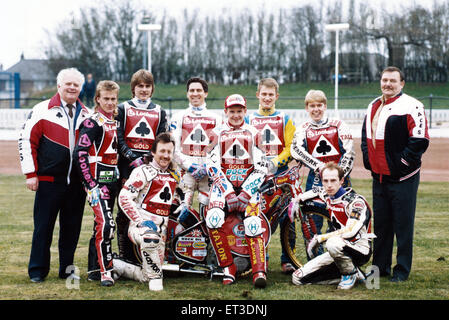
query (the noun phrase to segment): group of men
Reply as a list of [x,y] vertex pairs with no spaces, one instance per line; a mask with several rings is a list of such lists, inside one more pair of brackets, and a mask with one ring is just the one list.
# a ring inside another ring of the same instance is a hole
[[[258,110],[248,115],[246,98],[238,94],[229,95],[224,102],[224,116],[207,108],[208,83],[200,78],[189,78],[186,87],[189,106],[169,119],[164,109],[150,100],[155,88],[152,73],[140,69],[131,78],[132,99],[118,105],[119,86],[113,81],[104,80],[98,83],[94,99],[95,107],[92,114],[78,99],[85,78],[77,69],[62,69],[57,78],[58,93],[49,100],[41,102],[33,108],[20,135],[19,146],[22,167],[28,189],[36,191],[34,210],[34,232],[28,271],[32,282],[43,282],[50,269],[50,248],[54,226],[58,212],[60,226],[59,249],[60,264],[59,277],[75,276],[70,271],[78,241],[86,196],[94,212],[94,230],[89,244],[88,267],[88,280],[99,280],[102,286],[113,286],[115,281],[114,274],[149,283],[149,290],[163,290],[162,273],[168,216],[178,185],[183,194],[178,214],[192,206],[194,194],[198,192],[199,211],[206,224],[219,266],[224,270],[223,285],[235,283],[237,270],[223,228],[227,214],[234,212],[242,213],[255,288],[264,288],[267,283],[267,257],[262,234],[263,230],[261,216],[247,212],[248,203],[268,174],[283,173],[293,159],[307,166],[310,170],[305,193],[293,201],[289,213],[296,214],[298,202],[314,197],[321,197],[331,216],[329,232],[323,234],[319,231],[311,239],[306,239],[309,262],[297,271],[285,253],[280,257],[283,273],[291,274],[294,285],[340,278],[338,288],[350,289],[359,276],[359,268],[371,257],[371,211],[365,199],[350,188],[349,174],[352,169],[355,155],[351,132],[343,121],[326,116],[327,99],[321,90],[310,90],[306,97],[305,108],[311,118],[297,127],[287,114],[276,109],[279,92],[279,84],[272,78],[262,79],[257,88]],[[376,112],[365,120],[362,144],[365,164],[381,188],[389,188],[383,181],[402,181],[419,172],[420,156],[427,146],[428,136],[423,107],[408,116],[412,97],[407,97],[393,126],[396,130],[399,123],[410,131],[402,137],[411,140],[399,161],[391,158],[405,143],[388,144],[383,138],[387,133],[388,115]],[[377,258],[385,273],[390,272],[391,252],[381,255]],[[140,250],[141,267],[128,262],[135,246]],[[114,257],[111,243],[116,230],[120,257]],[[382,108],[395,97],[404,95],[401,90],[390,97],[384,94],[380,104]],[[400,267],[400,281],[404,279],[410,270],[411,256],[408,264]],[[315,256],[320,243],[327,243],[328,252]],[[393,232],[399,233],[398,229],[384,226],[389,242]],[[407,176],[396,176],[393,170],[402,163],[401,172]],[[113,219],[113,207],[117,200],[118,206],[117,219]],[[320,231],[324,222],[313,218]],[[383,212],[384,219],[390,219],[395,209],[391,213]],[[398,193],[409,192],[403,187],[398,187]],[[386,202],[382,194],[376,198]],[[383,150],[375,149],[378,142]],[[377,100],[370,104],[378,107]],[[377,231],[375,212],[374,226]]]

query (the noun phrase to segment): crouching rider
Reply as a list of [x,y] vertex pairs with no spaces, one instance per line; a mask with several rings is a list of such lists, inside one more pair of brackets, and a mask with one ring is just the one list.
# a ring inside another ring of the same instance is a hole
[[225,211],[230,213],[235,212],[244,214],[245,236],[249,251],[253,276],[253,282],[256,287],[262,288],[266,286],[266,261],[264,240],[262,235],[265,230],[262,226],[262,219],[259,215],[258,203],[254,204],[250,200],[264,181],[267,171],[264,154],[258,147],[258,131],[253,127],[243,122],[246,112],[246,101],[241,95],[235,94],[225,98],[225,122],[221,128],[216,129],[216,139],[209,147],[208,157],[206,162],[208,174],[212,181],[209,206],[205,219],[209,232],[210,238],[220,267],[224,269],[223,284],[227,285],[235,282],[237,271],[223,226],[226,222]]
[[118,258],[114,259],[114,272],[118,275],[142,282],[149,282],[149,289],[153,291],[163,290],[163,280],[162,267],[164,256],[168,218],[174,194],[179,178],[173,167],[172,160],[174,148],[174,142],[169,133],[161,133],[156,138],[152,146],[148,163],[133,170],[129,178],[120,192],[118,202],[121,209],[130,220],[128,236],[132,242],[138,246],[142,260],[142,265],[138,266],[124,261]]
[[[343,188],[344,178],[344,170],[333,162],[325,163],[325,165],[321,172],[322,187],[317,190],[313,189],[303,194],[299,195],[300,199],[294,199],[295,202],[313,198],[318,195],[326,203],[330,218],[335,231],[313,236],[307,247],[307,253],[312,259],[292,274],[292,282],[296,285],[312,283],[328,283],[339,282],[337,289],[350,289],[355,285],[357,280],[364,280],[364,274],[359,268],[370,260],[372,249],[372,240],[376,236],[371,233],[371,210],[365,198],[350,188]],[[326,242],[326,252],[316,257],[316,250],[318,245]]]

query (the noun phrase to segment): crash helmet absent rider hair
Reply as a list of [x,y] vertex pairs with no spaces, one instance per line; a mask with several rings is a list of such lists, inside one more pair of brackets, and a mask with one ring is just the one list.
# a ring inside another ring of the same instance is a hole
[[[97,98],[100,97],[101,91],[117,91],[117,99],[118,97],[118,93],[120,89],[119,85],[115,82],[110,80],[104,80],[99,82],[96,88],[96,90],[94,98],[95,104],[94,111],[97,112],[99,111],[100,107],[97,101]],[[115,116],[118,114],[117,107],[114,110],[113,115]]]
[[259,81],[257,89],[257,92],[260,92],[261,87],[264,86],[270,88],[275,88],[276,94],[279,92],[279,85],[277,81],[273,78],[264,78]]
[[135,95],[135,88],[138,84],[142,82],[146,84],[151,86],[152,90],[151,95],[152,96],[154,92],[154,78],[152,74],[152,73],[147,70],[143,69],[140,69],[133,74],[130,82],[132,94],[133,98]]
[[322,103],[327,105],[327,100],[326,96],[324,92],[320,90],[309,90],[305,98],[305,105],[307,108],[308,103],[315,102],[317,102]]
[[325,164],[321,170],[320,173],[320,177],[322,180],[322,177],[324,170],[337,170],[338,174],[338,176],[340,180],[344,178],[344,172],[342,168],[337,164],[335,162],[331,161],[332,162],[325,163]]
[[[161,143],[172,143],[175,148],[175,141],[172,136],[171,133],[167,132],[163,132],[159,134],[158,134],[155,139],[152,145],[150,152],[146,153],[144,156],[144,163],[148,164],[149,163],[153,160],[153,156],[152,153],[156,153],[158,144]],[[174,170],[174,165],[172,160],[169,166],[169,170]]]
[[202,87],[204,92],[207,93],[208,91],[208,86],[207,82],[203,79],[198,77],[192,77],[187,81],[186,88],[187,92],[189,91],[189,87],[191,83],[200,83]]
[[245,108],[246,108],[246,100],[242,95],[238,94],[234,94],[229,96],[225,99],[224,107],[226,109],[232,106],[241,106]]

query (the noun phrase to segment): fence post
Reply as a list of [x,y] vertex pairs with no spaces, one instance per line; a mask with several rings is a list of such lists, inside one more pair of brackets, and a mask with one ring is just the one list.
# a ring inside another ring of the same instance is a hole
[[429,121],[430,122],[429,125],[430,130],[432,127],[432,108],[433,96],[431,93],[429,96],[429,106],[430,110]]
[[172,114],[172,99],[174,99],[170,96],[168,97],[167,97],[169,105],[169,117],[171,120]]
[[14,108],[18,109],[19,107],[20,109],[20,74],[18,73],[14,73],[14,101],[15,99]]

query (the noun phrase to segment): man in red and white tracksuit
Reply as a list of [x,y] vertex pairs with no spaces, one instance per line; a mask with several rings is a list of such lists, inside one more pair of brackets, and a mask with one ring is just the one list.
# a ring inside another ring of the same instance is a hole
[[[292,274],[292,282],[297,285],[312,283],[331,283],[340,277],[338,289],[351,289],[359,279],[364,279],[363,274],[358,268],[369,261],[371,254],[371,240],[374,236],[371,232],[371,211],[365,198],[350,188],[343,188],[344,172],[341,167],[332,162],[325,164],[321,174],[323,187],[315,188],[298,196],[294,201],[304,201],[319,196],[326,204],[334,231],[323,234],[315,235],[307,246],[308,255],[313,258]],[[315,250],[318,245],[326,242],[327,252],[315,257]]]
[[176,187],[179,181],[179,176],[172,168],[172,160],[174,148],[174,142],[169,133],[160,133],[152,145],[150,163],[142,165],[134,169],[120,192],[118,200],[119,206],[130,221],[128,232],[129,239],[138,247],[142,261],[141,267],[119,259],[114,259],[114,271],[118,276],[122,276],[143,282],[149,282],[149,290],[156,291],[163,290],[163,280],[162,266],[164,258],[167,226],[171,207]]
[[262,288],[266,286],[266,261],[264,240],[262,235],[265,230],[262,226],[262,219],[259,214],[257,201],[253,206],[252,196],[257,197],[257,191],[264,180],[267,173],[267,165],[265,161],[264,152],[257,147],[259,135],[257,130],[243,121],[246,114],[246,101],[241,95],[235,94],[225,98],[225,111],[226,119],[222,127],[216,129],[216,140],[210,144],[207,160],[207,168],[208,174],[212,181],[209,204],[205,219],[209,232],[210,238],[220,267],[224,268],[223,285],[235,283],[237,269],[233,259],[226,235],[222,229],[225,222],[225,212],[238,212],[245,213],[244,219],[245,235],[249,250],[253,275],[253,282],[256,287]]
[[174,160],[183,171],[180,187],[184,194],[184,200],[179,208],[180,214],[185,210],[192,205],[193,198],[195,191],[198,191],[199,211],[202,217],[205,206],[207,207],[209,200],[209,183],[206,168],[206,149],[213,137],[213,130],[216,126],[220,126],[222,122],[221,116],[215,112],[208,110],[206,104],[205,100],[208,94],[208,85],[206,81],[200,78],[193,77],[187,81],[187,97],[189,101],[189,105],[187,109],[177,112],[174,116],[171,122],[170,129],[176,143]]
[[[161,106],[152,102],[151,98],[154,92],[155,85],[152,73],[147,70],[141,69],[133,74],[130,84],[133,97],[131,100],[124,102],[118,106],[118,113],[116,117],[118,124],[117,132],[118,136],[119,159],[120,183],[119,187],[120,189],[129,176],[133,168],[137,167],[142,164],[144,155],[150,152],[151,148],[156,136],[161,133],[168,131],[167,113]],[[132,261],[137,262],[135,256],[133,246],[127,236],[128,220],[119,207],[117,214],[117,233],[119,252],[120,256]]]
[[80,128],[80,136],[74,151],[74,163],[80,173],[81,179],[87,193],[89,202],[94,212],[94,232],[89,244],[88,267],[88,273],[100,272],[101,286],[112,286],[114,282],[111,272],[113,268],[112,261],[112,239],[114,238],[115,224],[113,217],[113,209],[117,191],[118,173],[117,126],[113,116],[117,111],[119,86],[115,82],[106,80],[98,83],[94,98],[96,106],[94,114],[83,122]]
[[20,134],[19,143],[20,158],[22,171],[26,177],[26,185],[29,190],[36,191],[33,216],[34,222],[34,228],[28,272],[32,282],[40,282],[44,281],[50,269],[50,251],[55,223],[59,213],[59,277],[65,279],[73,273],[73,260],[81,229],[84,206],[86,196],[77,171],[73,169],[72,154],[75,143],[78,137],[80,124],[89,116],[90,112],[81,102],[78,98],[84,81],[84,76],[74,68],[60,70],[57,77],[58,92],[51,99],[38,103],[31,111]]
[[[395,282],[407,280],[412,266],[414,224],[417,194],[420,178],[421,159],[429,144],[429,136],[424,106],[420,101],[402,92],[405,83],[404,76],[401,70],[395,67],[387,67],[382,73],[380,84],[383,95],[369,104],[362,129],[362,141],[361,146],[365,168],[371,171],[373,179],[373,197],[374,229],[377,237],[374,242],[373,255],[373,265],[377,265],[381,276],[390,276],[393,270],[391,281]],[[393,246],[395,235],[397,242],[397,263],[391,271]]]

